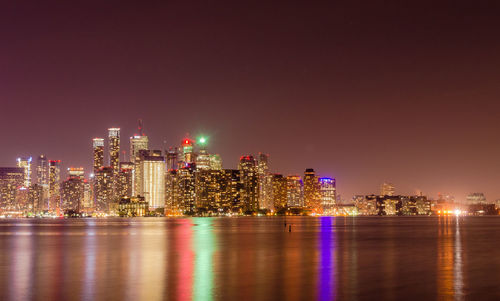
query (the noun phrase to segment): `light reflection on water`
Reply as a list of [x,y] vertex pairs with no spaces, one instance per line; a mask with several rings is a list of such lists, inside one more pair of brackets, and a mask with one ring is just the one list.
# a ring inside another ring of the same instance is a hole
[[[0,291],[2,300],[272,300],[371,300],[375,299],[396,300],[429,300],[499,299],[500,295],[496,281],[500,268],[500,218],[447,217],[433,218],[383,217],[379,218],[309,217],[267,218],[256,218],[115,219],[45,220],[0,220]],[[287,231],[290,224],[293,232]]]

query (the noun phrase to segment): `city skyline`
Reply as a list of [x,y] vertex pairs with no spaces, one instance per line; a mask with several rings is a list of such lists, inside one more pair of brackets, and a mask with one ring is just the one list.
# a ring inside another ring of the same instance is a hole
[[500,62],[495,10],[458,2],[453,5],[389,2],[382,5],[367,3],[361,6],[354,3],[282,4],[256,1],[251,4],[222,1],[210,4],[199,2],[137,4],[88,2],[70,5],[44,5],[40,3],[8,4],[0,11],[0,22],[5,42],[0,52],[0,65],[3,140],[0,166],[8,166],[18,156],[45,154],[88,169],[88,139],[105,136],[100,129],[119,125],[127,135],[135,130],[137,118],[142,118],[154,148],[161,148],[163,141],[174,142],[188,132],[194,135],[203,132],[212,137],[212,149],[233,165],[241,154],[263,151],[270,154],[273,168],[287,174],[301,173],[303,168],[314,166],[319,173],[338,179],[338,186],[345,196],[376,191],[383,181],[392,181],[402,193],[413,194],[420,190],[429,195],[452,193],[458,198],[476,191],[484,192],[489,199],[499,199],[500,142],[496,114],[500,107],[497,81]]

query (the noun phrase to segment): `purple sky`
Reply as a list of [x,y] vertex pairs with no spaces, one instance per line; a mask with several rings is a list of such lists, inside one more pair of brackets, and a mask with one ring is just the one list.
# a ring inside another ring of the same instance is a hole
[[468,192],[484,192],[489,200],[500,198],[500,19],[492,1],[361,1],[284,2],[260,1],[153,1],[129,2],[95,1],[11,1],[0,6],[0,90],[2,139],[0,166],[13,166],[17,156],[45,154],[52,159],[61,159],[66,165],[91,167],[91,138],[106,136],[107,127],[122,127],[122,148],[128,149],[128,137],[135,132],[137,118],[142,118],[153,147],[161,148],[164,140],[177,145],[187,131],[194,137],[201,132],[211,137],[209,151],[221,154],[225,168],[236,168],[239,155],[262,151],[270,154],[271,170],[286,174],[303,172],[305,168],[314,168],[320,175],[336,177],[339,191],[346,199],[356,194],[377,192],[382,181],[394,182],[398,193],[413,193],[418,190],[432,196],[440,192],[452,194],[462,200]]

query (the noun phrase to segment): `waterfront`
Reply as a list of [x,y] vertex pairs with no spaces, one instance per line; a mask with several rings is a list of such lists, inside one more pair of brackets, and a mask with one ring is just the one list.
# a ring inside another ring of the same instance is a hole
[[[195,218],[77,219],[0,219],[0,289],[3,300],[167,300],[353,300],[434,300],[463,299],[486,300],[499,299],[498,278],[500,270],[500,217],[458,217],[287,217],[286,226],[284,217]],[[287,231],[291,223],[293,232]]]

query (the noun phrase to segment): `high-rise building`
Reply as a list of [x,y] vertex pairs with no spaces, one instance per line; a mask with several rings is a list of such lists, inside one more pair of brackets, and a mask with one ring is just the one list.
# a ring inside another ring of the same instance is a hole
[[37,182],[38,184],[48,186],[49,181],[48,180],[48,161],[46,156],[42,154],[37,159]]
[[79,212],[83,208],[84,192],[84,178],[76,174],[71,175],[64,181],[63,181],[61,186],[62,188],[61,198],[62,202],[61,209],[65,211],[72,211]]
[[238,168],[240,172],[241,189],[241,199],[244,211],[247,212],[254,212],[258,211],[259,207],[259,201],[258,197],[259,195],[258,186],[257,163],[253,156],[248,155],[240,157],[240,160]]
[[17,167],[23,168],[24,170],[24,180],[23,187],[28,188],[31,184],[31,179],[32,171],[31,169],[32,157],[19,157],[21,158],[17,158]]
[[130,162],[135,163],[135,162],[139,155],[139,151],[142,150],[148,150],[149,148],[149,141],[147,136],[140,135],[136,135],[131,137],[130,138]]
[[269,159],[269,155],[261,153],[259,153],[259,157],[257,169],[258,178],[259,194],[258,199],[259,197],[259,209],[274,210],[274,204],[272,196],[272,179],[271,175],[269,171],[269,164],[268,166]]
[[197,213],[217,213],[219,207],[221,209],[221,170],[216,170],[203,169],[196,171],[195,176],[195,204]]
[[318,178],[315,174],[314,169],[306,169],[304,176],[304,206],[314,214],[320,214],[323,212],[320,200],[320,184]]
[[210,169],[215,170],[221,170],[222,168],[222,160],[220,156],[221,155],[215,154],[210,154]]
[[167,170],[175,170],[179,168],[178,165],[179,158],[178,153],[179,155],[179,149],[176,147],[170,147],[167,153],[167,159],[166,157],[167,165]]
[[384,196],[394,196],[395,194],[395,187],[393,184],[386,182],[384,182],[381,187],[381,195]]
[[190,164],[195,162],[194,143],[193,141],[187,138],[182,141],[181,148],[182,152],[181,153],[180,160],[178,160],[184,164],[182,165],[185,165]]
[[101,167],[95,175],[95,189],[94,193],[95,199],[95,204],[96,210],[103,212],[108,212],[110,208],[110,204],[112,203],[113,199],[113,167]]
[[335,179],[323,177],[324,178],[319,178],[319,190],[321,206],[323,213],[328,214],[333,214],[334,212],[336,201],[336,183]]
[[286,177],[280,174],[272,174],[272,196],[274,204],[274,210],[277,212],[282,212],[286,209],[287,205],[287,182]]
[[197,154],[196,162],[196,166],[197,170],[208,170],[211,168],[210,159],[210,154],[208,154],[207,150],[203,148],[204,149],[200,149],[198,156]]
[[109,166],[111,166],[113,170],[113,176],[117,175],[119,171],[120,151],[120,128],[109,128],[108,130],[109,144]]
[[21,167],[0,167],[0,209],[6,211],[13,210],[17,210],[16,197],[21,187],[24,185],[25,177],[24,175],[25,169]]
[[178,194],[178,198],[174,201],[175,205],[178,209],[178,211],[184,214],[194,214],[195,210],[195,201],[196,197],[195,190],[195,169],[194,165],[188,164],[177,170],[177,182],[176,180]]
[[82,179],[83,181],[84,177],[84,168],[82,167],[71,167],[67,169],[68,175],[69,178],[73,178],[71,177]]
[[241,201],[241,188],[240,171],[232,169],[225,169],[220,171],[220,182],[219,187],[221,196],[220,197],[220,206],[219,208],[220,212],[229,213],[239,214],[243,212],[243,207]]
[[484,194],[476,192],[477,193],[471,193],[467,195],[466,200],[466,201],[468,205],[481,204],[486,204],[488,203],[486,198]]
[[124,197],[131,197],[133,191],[132,187],[133,183],[133,176],[134,164],[131,162],[120,162],[120,171],[118,175],[117,184],[117,195],[120,199]]
[[100,168],[104,166],[104,139],[102,138],[94,138],[93,141],[93,171],[94,175]]
[[287,185],[287,206],[290,207],[300,208],[303,207],[303,182],[300,176],[296,175],[291,175],[286,177]]
[[49,195],[48,193],[49,199],[49,210],[56,211],[60,206],[60,176],[61,160],[50,160],[49,163]]
[[160,151],[158,150],[140,150],[138,161],[135,163],[139,165],[138,169],[142,177],[139,181],[139,186],[138,195],[143,196],[148,203],[150,209],[164,208],[165,204],[165,160]]
[[44,201],[44,188],[42,185],[38,184],[32,184],[29,188],[28,197],[28,201],[31,205],[31,212],[36,215],[46,209],[46,204]]

